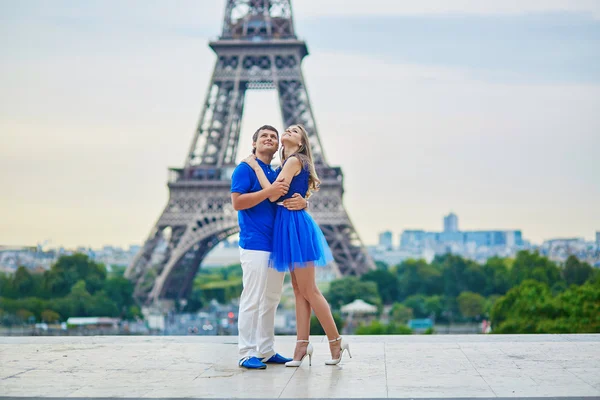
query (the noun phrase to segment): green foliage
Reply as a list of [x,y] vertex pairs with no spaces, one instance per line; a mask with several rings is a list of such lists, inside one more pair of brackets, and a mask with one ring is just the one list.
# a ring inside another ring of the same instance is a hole
[[442,271],[439,265],[433,264],[429,264],[424,260],[415,260],[409,259],[397,266],[396,270],[399,281],[399,293],[398,300],[402,300],[412,295],[419,294],[427,295],[434,294],[438,294],[442,292],[443,284]]
[[532,280],[525,280],[518,286],[513,288],[493,305],[491,317],[494,333],[585,333],[600,332],[600,283],[589,282],[581,286],[572,286],[558,296],[554,296],[546,283],[539,282]]
[[425,303],[426,296],[422,295],[413,295],[406,298],[402,304],[406,307],[411,309],[414,317],[419,318],[423,318],[428,317],[428,314]]
[[[437,321],[467,321],[480,316],[487,316],[498,298],[506,293],[513,287],[528,279],[546,283],[555,296],[565,291],[570,284],[582,284],[583,282],[600,281],[600,272],[574,258],[570,258],[563,268],[535,252],[522,251],[513,259],[495,257],[488,259],[486,263],[481,265],[473,261],[451,254],[436,257],[430,264],[423,260],[407,260],[392,269],[382,264],[376,270],[368,272],[359,279],[353,278],[345,278],[332,282],[326,297],[333,307],[337,308],[359,298],[376,305],[400,303],[411,309],[415,318],[433,317]],[[406,318],[406,309],[402,309],[391,319]],[[375,289],[361,286],[361,283],[375,283]]]
[[428,317],[432,316],[435,320],[441,318],[447,306],[446,303],[447,303],[444,297],[439,295],[429,296],[424,298],[424,305],[426,316]]
[[28,310],[24,309],[19,309],[18,311],[17,309],[16,315],[19,320],[24,323],[28,322],[30,319],[34,317],[33,313]]
[[593,276],[593,268],[589,264],[580,262],[575,256],[571,255],[566,259],[565,266],[562,272],[563,277],[567,285],[582,285],[589,279]]
[[111,269],[111,273],[110,271],[109,277],[124,277],[124,274],[127,268],[123,266],[112,266]]
[[388,270],[389,268],[388,264],[382,261],[375,261],[375,265],[377,270]]
[[395,323],[399,323],[406,324],[409,320],[413,318],[413,310],[405,305],[400,303],[395,303],[390,311],[390,320]]
[[426,329],[423,333],[423,334],[430,335],[435,333],[435,331],[433,327],[430,327]]
[[[310,323],[310,335],[326,335],[320,323],[314,314],[312,313]],[[332,315],[336,326],[339,332],[343,327],[343,319],[339,313],[334,312]]]
[[497,257],[493,257],[488,259],[482,268],[485,278],[485,284],[482,294],[486,296],[495,295],[493,294],[500,295],[505,294],[511,287],[510,273],[509,271],[512,264],[509,259],[505,259]]
[[192,291],[185,309],[187,311],[195,311],[208,304],[214,299],[221,303],[227,303],[240,296],[243,288],[242,281],[242,270],[240,264],[235,264],[226,267],[220,268],[201,269],[195,277]]
[[561,275],[559,267],[547,258],[542,256],[535,252],[520,251],[516,257],[510,272],[511,282],[512,286],[516,286],[525,280],[532,279],[544,283],[550,287],[551,287],[557,282],[561,280]]
[[462,316],[469,318],[474,318],[482,316],[485,310],[486,302],[484,297],[477,293],[469,292],[465,291],[460,294],[457,298],[458,306]]
[[480,285],[483,280],[480,266],[473,261],[464,259],[458,255],[448,254],[434,258],[432,263],[438,265],[443,271],[444,286],[443,293],[446,297],[457,297],[462,291],[468,291],[479,292],[484,287]]
[[52,323],[60,321],[60,315],[57,313],[51,310],[45,309],[47,310],[42,311],[41,316],[41,320],[44,322],[48,323]]
[[408,326],[404,325],[398,325],[394,323],[387,324],[383,324],[377,320],[373,320],[369,325],[362,325],[357,328],[355,333],[358,335],[407,335],[412,334],[412,330]]
[[83,281],[88,292],[92,294],[101,289],[106,278],[107,273],[104,265],[95,263],[84,254],[76,254],[69,256],[61,256],[58,260],[46,274],[46,282],[52,297],[59,297],[67,295],[78,281]]
[[399,281],[396,275],[386,269],[378,269],[376,270],[370,271],[361,276],[360,280],[364,282],[374,282],[377,286],[377,290],[384,304],[391,304],[398,298],[399,294],[398,288],[399,286]]
[[38,321],[56,322],[74,316],[106,316],[132,319],[141,315],[139,308],[134,304],[132,283],[123,277],[118,270],[107,278],[105,267],[90,260],[86,255],[76,254],[71,256],[63,256],[47,271],[42,274],[29,272],[25,267],[19,267],[13,276],[0,275],[0,306],[8,313],[15,315],[21,310],[26,310]]
[[341,279],[333,280],[330,285],[329,290],[326,295],[328,301],[334,309],[338,309],[343,305],[347,304],[357,299],[361,299],[368,303],[379,306],[381,305],[381,299],[378,292],[376,283],[370,281],[366,282],[362,281],[355,277],[346,277]]
[[435,296],[413,295],[404,300],[403,305],[411,309],[412,309],[414,318],[426,318],[431,317],[436,318],[440,318],[449,306],[446,300],[443,296],[433,295]]
[[215,299],[220,303],[227,303],[240,296],[243,288],[242,282],[242,278],[233,277],[229,280],[212,281],[200,285],[201,296],[202,302],[207,304],[210,300]]

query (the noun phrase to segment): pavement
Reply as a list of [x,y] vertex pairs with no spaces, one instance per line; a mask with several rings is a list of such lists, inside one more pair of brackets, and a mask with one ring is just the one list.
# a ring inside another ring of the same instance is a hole
[[[311,337],[315,352],[310,367],[307,357],[300,368],[287,368],[281,365],[269,365],[266,370],[246,370],[238,367],[237,338],[229,336],[132,336],[0,337],[0,399],[69,398],[91,399],[138,398],[170,399],[225,398],[316,398],[477,399],[507,398],[582,399],[600,399],[600,334],[579,335],[432,335],[346,336],[354,358],[345,357],[339,366],[325,366],[324,361],[330,358],[326,338],[321,336]],[[292,356],[295,340],[293,336],[277,336],[275,349],[285,355]]]

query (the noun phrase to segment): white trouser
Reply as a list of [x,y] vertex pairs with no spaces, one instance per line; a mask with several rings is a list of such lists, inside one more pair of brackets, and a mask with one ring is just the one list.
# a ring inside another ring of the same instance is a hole
[[262,358],[268,358],[275,354],[274,347],[274,325],[276,310],[281,298],[284,278],[284,273],[268,267],[270,253],[265,251],[247,250],[240,248],[240,258],[243,275],[243,288],[240,298],[238,321],[238,345],[241,358],[251,356]]

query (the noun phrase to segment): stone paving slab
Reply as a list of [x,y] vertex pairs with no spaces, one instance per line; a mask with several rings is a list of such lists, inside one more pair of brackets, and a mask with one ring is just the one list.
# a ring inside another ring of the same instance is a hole
[[[600,399],[600,335],[399,335],[395,336],[347,336],[354,358],[345,358],[339,366],[325,366],[324,361],[329,358],[328,345],[324,337],[311,337],[315,353],[310,367],[307,360],[299,369],[270,364],[266,370],[248,371],[237,366],[237,337],[164,336],[0,337],[0,399],[19,398],[96,398],[157,399],[236,398],[304,398],[495,399],[499,398]],[[277,336],[277,350],[284,354],[292,354],[296,338],[289,336]]]

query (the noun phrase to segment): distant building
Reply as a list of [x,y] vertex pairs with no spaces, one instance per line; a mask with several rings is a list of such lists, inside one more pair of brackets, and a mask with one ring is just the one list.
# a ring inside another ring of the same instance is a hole
[[420,253],[429,252],[436,254],[442,254],[451,253],[479,261],[484,261],[491,256],[513,256],[517,251],[526,248],[527,244],[523,239],[521,230],[458,231],[458,218],[453,212],[443,218],[444,230],[440,232],[432,232],[421,230],[406,230],[402,232],[400,239],[400,250]]
[[596,238],[595,243],[596,241],[596,246],[600,248],[600,231],[597,231],[596,234]]
[[458,218],[456,214],[452,213],[451,213],[444,217],[444,232],[458,232]]
[[380,246],[386,249],[392,249],[393,245],[393,235],[391,231],[386,231],[379,234],[379,246]]

